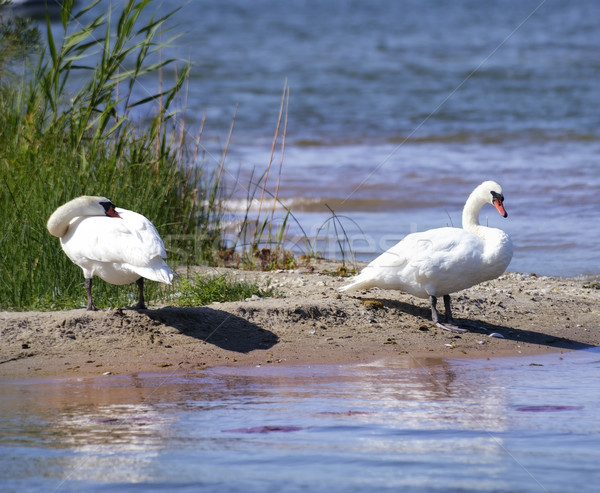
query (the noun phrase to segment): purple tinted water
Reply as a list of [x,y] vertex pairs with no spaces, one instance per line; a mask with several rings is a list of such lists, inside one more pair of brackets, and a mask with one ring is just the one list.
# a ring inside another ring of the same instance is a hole
[[415,361],[409,366],[397,364],[235,368],[216,368],[189,375],[137,375],[58,380],[3,381],[0,385],[0,479],[4,491],[257,491],[326,491],[521,491],[591,491],[600,480],[600,393],[595,391],[600,377],[600,355],[596,350],[583,352],[493,360]]

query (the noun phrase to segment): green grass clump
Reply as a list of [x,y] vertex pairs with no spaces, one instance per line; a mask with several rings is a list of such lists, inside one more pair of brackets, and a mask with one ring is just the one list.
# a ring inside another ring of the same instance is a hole
[[[48,233],[44,224],[57,207],[80,195],[100,195],[108,197],[118,206],[142,213],[154,223],[165,242],[172,264],[199,262],[210,257],[213,245],[219,241],[217,197],[219,186],[213,174],[195,163],[192,151],[186,151],[185,132],[172,105],[187,77],[189,67],[169,58],[156,63],[159,53],[169,42],[157,43],[167,33],[164,24],[170,15],[139,25],[139,16],[150,0],[125,2],[119,15],[104,12],[85,25],[80,24],[82,14],[98,4],[97,0],[79,12],[73,12],[73,1],[63,1],[61,21],[64,33],[59,43],[54,38],[48,21],[46,38],[47,52],[34,59],[26,53],[14,52],[12,64],[4,58],[0,68],[0,76],[23,57],[29,73],[0,86],[0,309],[54,309],[86,306],[82,272],[63,253],[58,239]],[[97,307],[112,306],[130,297],[136,286],[117,287],[98,280],[94,284],[94,295]],[[164,89],[160,70],[168,65],[174,66],[178,77]],[[147,300],[164,295],[157,283],[147,283]],[[160,87],[136,98],[134,88]],[[142,111],[149,118],[142,126],[134,117]],[[76,75],[77,83],[69,83]]]
[[270,287],[262,288],[254,283],[232,279],[225,275],[215,276],[204,276],[197,274],[193,277],[184,279],[179,282],[177,288],[177,292],[170,297],[171,302],[178,306],[197,306],[209,304],[215,302],[238,301],[246,299],[253,296],[264,297],[272,296],[273,292]]

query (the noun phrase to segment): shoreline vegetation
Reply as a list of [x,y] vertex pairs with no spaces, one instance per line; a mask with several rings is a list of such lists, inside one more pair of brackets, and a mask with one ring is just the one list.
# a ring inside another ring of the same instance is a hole
[[[545,278],[513,273],[456,294],[457,318],[474,321],[478,327],[461,337],[435,328],[428,319],[427,304],[405,294],[373,290],[346,297],[336,291],[357,268],[346,248],[342,219],[330,208],[331,218],[324,226],[335,233],[342,261],[321,260],[307,236],[304,255],[294,255],[286,249],[286,232],[294,214],[286,207],[283,221],[275,219],[285,145],[289,89],[284,85],[269,160],[245,187],[248,207],[236,225],[234,241],[225,242],[223,202],[233,193],[224,186],[225,163],[236,115],[218,162],[208,162],[202,151],[202,129],[186,129],[183,102],[189,65],[163,55],[173,40],[166,25],[172,13],[140,25],[140,16],[151,0],[126,2],[119,13],[97,12],[98,0],[75,12],[72,1],[63,2],[60,18],[63,34],[58,42],[48,20],[45,37],[19,18],[0,21],[4,36],[0,42],[0,221],[0,332],[4,342],[0,351],[0,376],[23,376],[119,373],[147,371],[192,371],[213,365],[347,363],[389,360],[412,364],[421,358],[497,356],[566,351],[599,345],[598,312],[599,290],[576,279]],[[148,216],[165,241],[171,267],[177,265],[181,280],[169,288],[149,282],[145,298],[152,309],[140,312],[113,307],[130,305],[136,285],[120,287],[97,282],[94,296],[100,312],[86,312],[82,273],[64,254],[58,241],[46,232],[45,222],[56,208],[78,195],[105,195],[118,205]],[[177,74],[171,82],[162,80],[166,72]]]
[[[98,11],[98,0],[74,12],[72,1],[63,2],[59,21],[63,32],[58,42],[48,19],[45,38],[31,25],[19,18],[0,21],[5,36],[0,47],[0,145],[4,152],[0,158],[0,221],[3,226],[0,239],[0,310],[54,310],[84,307],[80,269],[71,263],[56,240],[45,229],[46,220],[57,207],[80,195],[103,195],[119,206],[134,210],[151,219],[164,240],[170,265],[233,265],[243,268],[294,268],[295,258],[284,247],[287,222],[294,219],[289,209],[282,224],[276,223],[274,216],[279,186],[273,193],[266,186],[272,164],[280,153],[279,177],[283,160],[288,92],[284,86],[271,155],[264,172],[245,186],[249,207],[236,226],[236,238],[224,234],[223,203],[232,192],[224,186],[225,161],[236,117],[218,163],[202,153],[202,126],[193,132],[185,126],[182,92],[191,66],[163,55],[177,36],[171,36],[166,23],[174,12],[140,25],[140,16],[151,0],[125,2],[120,13]],[[115,286],[98,283],[95,293],[98,308],[128,304],[136,286]],[[148,282],[147,300],[169,299],[182,293]],[[193,286],[194,278],[180,284],[185,298],[198,289]],[[172,82],[162,80],[165,72],[176,74]],[[256,200],[260,205],[258,213],[249,209]],[[313,255],[307,240],[307,255]]]

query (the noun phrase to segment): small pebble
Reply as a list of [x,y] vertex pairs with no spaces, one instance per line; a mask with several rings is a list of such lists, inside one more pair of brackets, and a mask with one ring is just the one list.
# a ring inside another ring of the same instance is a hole
[[489,334],[488,337],[503,338],[505,337],[502,334],[494,332],[494,333]]

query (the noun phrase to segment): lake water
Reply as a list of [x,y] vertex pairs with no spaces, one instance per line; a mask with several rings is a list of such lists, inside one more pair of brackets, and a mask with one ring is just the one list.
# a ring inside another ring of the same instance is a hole
[[[259,177],[267,169],[285,81],[290,90],[282,173],[278,194],[298,221],[289,221],[288,242],[292,247],[301,234],[324,239],[316,247],[326,257],[341,257],[333,228],[320,229],[332,217],[326,203],[341,217],[350,245],[344,245],[362,260],[370,260],[410,232],[448,225],[460,226],[462,206],[473,187],[489,178],[503,185],[509,217],[504,221],[490,206],[482,211],[481,221],[508,231],[517,247],[509,270],[554,275],[600,274],[598,209],[600,205],[600,3],[595,0],[507,0],[500,2],[421,0],[336,1],[216,0],[187,2],[154,2],[144,15],[182,7],[171,19],[172,34],[183,34],[163,56],[173,55],[191,62],[192,70],[183,101],[186,125],[192,138],[206,115],[201,147],[202,163],[210,167],[219,163],[236,107],[237,112],[224,175],[235,200],[230,203],[234,220],[245,206],[247,196],[260,197],[250,184],[251,173]],[[276,193],[282,141],[280,137],[268,181],[268,192]],[[144,96],[158,88],[154,74],[136,89]],[[280,225],[285,215],[279,210],[275,222]],[[125,1],[112,1],[115,13]],[[165,83],[175,75],[164,71]]]
[[[449,224],[460,225],[462,205],[473,187],[485,179],[495,179],[504,186],[509,218],[503,221],[491,207],[483,210],[481,220],[508,231],[517,248],[510,270],[560,275],[600,273],[600,160],[600,4],[594,0],[508,1],[503,2],[391,0],[370,1],[289,1],[190,2],[176,18],[183,35],[177,53],[194,64],[187,99],[190,123],[206,113],[205,146],[219,157],[237,104],[237,114],[228,163],[229,181],[244,198],[249,168],[262,174],[268,161],[285,78],[290,89],[285,153],[279,194],[290,207],[311,238],[331,215],[324,203],[350,219],[343,221],[354,250],[363,261],[372,258],[408,233]],[[340,256],[335,240],[319,246],[326,256]],[[279,156],[276,151],[269,189],[275,191]],[[299,231],[292,222],[290,236]]]
[[582,351],[572,353],[490,360],[413,360],[410,365],[294,366],[289,367],[213,368],[190,375],[119,375],[63,379],[0,381],[0,483],[4,492],[134,491],[297,492],[398,491],[593,492],[600,483],[600,392],[600,352]]

